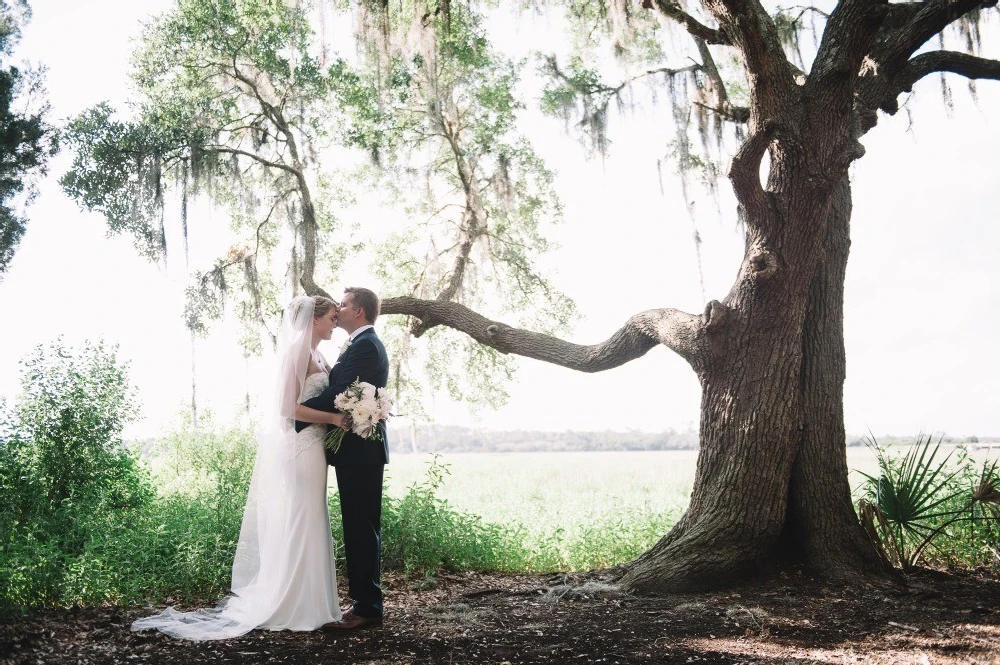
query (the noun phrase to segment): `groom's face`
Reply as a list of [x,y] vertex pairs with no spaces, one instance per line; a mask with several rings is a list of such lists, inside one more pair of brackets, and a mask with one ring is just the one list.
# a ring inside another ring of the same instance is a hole
[[340,308],[337,314],[337,326],[345,330],[350,333],[361,326],[361,320],[363,316],[363,311],[355,305],[351,294],[345,294],[342,300]]

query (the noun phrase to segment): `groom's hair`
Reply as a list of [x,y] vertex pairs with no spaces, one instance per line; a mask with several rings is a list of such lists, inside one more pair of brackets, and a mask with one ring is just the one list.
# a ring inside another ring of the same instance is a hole
[[369,289],[360,287],[348,287],[344,289],[345,294],[350,294],[353,302],[356,307],[362,308],[368,321],[373,324],[376,320],[380,312],[380,300],[377,294]]

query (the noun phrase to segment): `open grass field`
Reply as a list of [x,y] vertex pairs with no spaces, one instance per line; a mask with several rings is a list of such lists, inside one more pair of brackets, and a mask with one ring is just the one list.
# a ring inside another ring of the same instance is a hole
[[[458,453],[436,457],[448,471],[438,494],[459,509],[477,514],[489,521],[501,523],[521,523],[530,530],[543,530],[554,526],[600,522],[620,516],[658,515],[667,512],[682,512],[690,494],[698,451],[643,452],[613,453],[593,452],[523,453]],[[393,456],[387,469],[390,494],[399,494],[415,482],[422,482],[433,456],[426,453]]]
[[[697,462],[697,450],[669,451],[516,453],[458,453],[437,456],[448,472],[438,493],[455,508],[476,514],[491,522],[521,524],[531,533],[540,534],[560,528],[571,534],[587,526],[617,521],[671,524],[682,514],[691,491]],[[399,496],[412,484],[422,482],[434,456],[430,454],[394,454],[387,469],[389,495]],[[865,480],[859,471],[874,474],[878,468],[875,457],[868,447],[848,447],[848,463],[852,488],[856,488]],[[1000,447],[969,452],[978,461],[1000,458]],[[907,446],[889,448],[895,454],[903,454]],[[954,446],[942,446],[940,457],[953,450]]]

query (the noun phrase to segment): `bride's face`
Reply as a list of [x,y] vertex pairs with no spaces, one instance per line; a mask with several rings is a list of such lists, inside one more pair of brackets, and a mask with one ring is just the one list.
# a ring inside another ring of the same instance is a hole
[[318,341],[323,340],[331,340],[333,330],[336,326],[336,310],[332,307],[327,313],[320,317],[314,319],[314,340]]

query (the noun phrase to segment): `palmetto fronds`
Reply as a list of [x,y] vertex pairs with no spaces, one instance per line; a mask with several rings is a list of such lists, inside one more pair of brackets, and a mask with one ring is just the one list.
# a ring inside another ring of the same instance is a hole
[[872,438],[867,441],[876,456],[879,468],[878,477],[863,473],[867,481],[865,487],[866,497],[859,501],[860,518],[867,534],[881,546],[890,560],[902,568],[913,567],[933,541],[960,520],[1000,518],[1000,482],[996,462],[985,465],[971,488],[958,480],[963,469],[948,467],[952,452],[939,459],[941,439],[935,444],[931,435],[921,439],[901,458],[894,458]]

